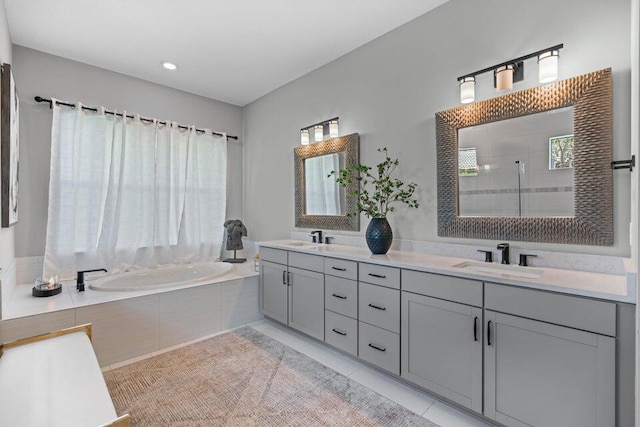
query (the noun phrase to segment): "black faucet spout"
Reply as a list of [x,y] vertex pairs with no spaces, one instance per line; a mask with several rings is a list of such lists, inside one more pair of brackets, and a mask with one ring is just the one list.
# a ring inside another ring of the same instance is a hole
[[510,264],[510,254],[509,250],[510,248],[509,243],[501,243],[497,245],[497,249],[501,251],[502,255],[501,256],[501,264]]
[[77,282],[76,289],[81,292],[85,291],[85,287],[84,276],[85,273],[101,271],[108,272],[107,269],[102,268],[100,269],[95,269],[80,271],[77,272]]
[[[320,230],[314,230],[316,231],[312,231],[310,234],[313,238],[313,242],[322,243],[323,243],[323,232]],[[317,233],[317,237],[316,239],[316,235]]]

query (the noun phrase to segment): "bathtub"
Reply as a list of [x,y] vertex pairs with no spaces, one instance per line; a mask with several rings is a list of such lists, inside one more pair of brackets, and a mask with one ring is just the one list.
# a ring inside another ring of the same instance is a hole
[[89,288],[94,290],[103,291],[134,291],[203,283],[207,281],[229,273],[234,268],[233,264],[218,262],[213,262],[209,263],[162,266],[152,269],[138,270],[110,275],[105,276],[89,283]]

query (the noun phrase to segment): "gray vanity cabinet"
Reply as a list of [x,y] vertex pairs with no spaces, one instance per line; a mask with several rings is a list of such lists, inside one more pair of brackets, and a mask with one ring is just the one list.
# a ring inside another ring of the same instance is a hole
[[260,265],[262,308],[264,315],[272,318],[282,323],[287,324],[288,314],[288,288],[286,280],[287,266],[263,260]]
[[548,426],[612,427],[616,425],[616,389],[615,385],[616,355],[616,304],[608,302],[494,284],[485,283],[484,350],[484,415],[508,427]]
[[320,340],[324,340],[324,276],[322,272],[324,262],[323,257],[263,247],[261,257],[260,277],[261,283],[261,307],[264,315]]
[[[433,391],[455,402],[478,412],[482,412],[482,283],[480,282],[406,270],[402,270],[403,289],[411,290],[402,292],[402,367],[401,376],[425,388]],[[449,301],[440,299],[445,296]]]

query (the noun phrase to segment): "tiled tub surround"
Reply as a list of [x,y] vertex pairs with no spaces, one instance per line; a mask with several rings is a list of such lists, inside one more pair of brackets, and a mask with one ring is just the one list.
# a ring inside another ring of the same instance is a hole
[[[316,338],[399,379],[437,394],[469,412],[483,415],[506,426],[547,425],[633,426],[635,288],[628,285],[627,278],[635,273],[609,274],[535,267],[528,270],[542,272],[541,278],[523,278],[502,274],[471,272],[453,266],[470,259],[455,258],[392,250],[387,255],[371,255],[366,248],[337,245],[311,245],[308,241],[286,241],[261,242],[261,304],[264,314]],[[553,390],[567,398],[555,399],[547,390]]]
[[258,305],[258,278],[252,262],[236,265],[232,273],[213,279],[212,283],[142,291],[104,292],[89,290],[80,293],[75,290],[75,281],[63,281],[63,293],[47,298],[35,298],[30,295],[33,284],[19,285],[15,287],[0,324],[0,342],[12,340],[86,323],[93,323],[93,343],[100,365],[107,366],[209,335],[262,318]]

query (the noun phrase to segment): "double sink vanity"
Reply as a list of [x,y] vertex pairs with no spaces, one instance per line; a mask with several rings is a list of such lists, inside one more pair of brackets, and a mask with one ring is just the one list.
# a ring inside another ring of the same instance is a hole
[[633,425],[633,359],[634,333],[634,292],[628,292],[626,276],[536,267],[523,267],[411,252],[391,251],[385,255],[371,255],[366,248],[285,240],[260,243],[260,305],[264,315],[334,347],[406,382],[434,393],[469,411],[506,426],[614,426]]

